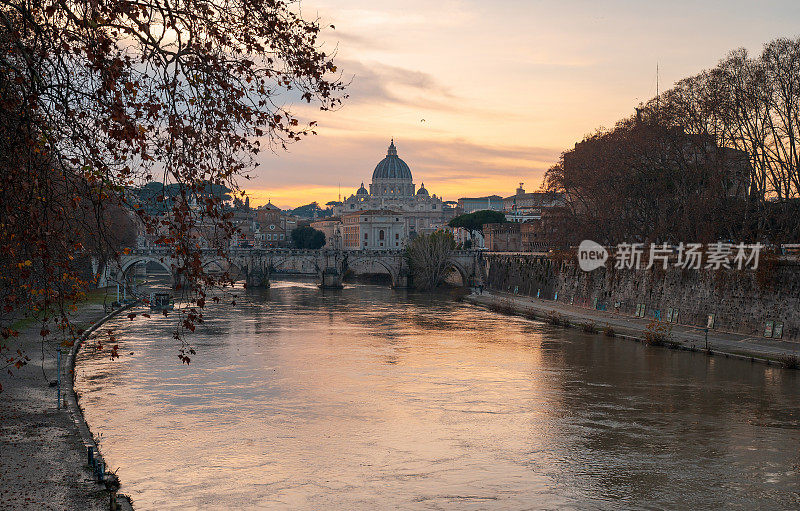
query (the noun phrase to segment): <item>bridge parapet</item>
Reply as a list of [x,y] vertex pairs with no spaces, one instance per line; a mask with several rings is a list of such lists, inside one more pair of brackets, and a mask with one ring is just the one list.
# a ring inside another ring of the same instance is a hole
[[[203,266],[215,264],[223,271],[229,271],[236,278],[244,279],[249,286],[269,286],[270,272],[281,271],[319,276],[322,285],[323,273],[343,275],[349,269],[357,274],[374,272],[377,268],[389,274],[395,287],[405,287],[408,283],[409,269],[404,250],[389,249],[348,251],[337,249],[323,249],[319,250],[278,248],[234,248],[226,250],[227,259],[223,258],[218,249],[206,248],[200,250]],[[167,247],[148,247],[131,250],[112,265],[103,269],[98,284],[103,286],[115,283],[124,283],[128,281],[127,271],[138,263],[156,263],[173,274],[177,261]],[[451,254],[450,263],[460,274],[465,285],[474,285],[483,281],[485,272],[482,251],[474,250],[456,250]]]

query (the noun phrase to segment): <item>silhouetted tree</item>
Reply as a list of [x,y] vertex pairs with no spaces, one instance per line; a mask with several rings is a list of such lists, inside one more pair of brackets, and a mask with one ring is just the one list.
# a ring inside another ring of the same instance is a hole
[[751,174],[747,178],[748,206],[743,212],[743,236],[774,241],[800,241],[800,137],[800,39],[779,38],[765,45],[760,55],[751,57],[745,49],[734,50],[714,68],[680,81],[674,87],[645,104],[645,112],[663,124],[680,128],[688,133],[712,137],[718,147],[738,149],[748,156]]
[[498,211],[488,210],[483,210],[461,215],[452,219],[448,224],[451,227],[462,227],[473,233],[478,232],[483,232],[483,225],[491,223],[502,223],[506,221],[504,213]]
[[674,87],[640,106],[636,116],[622,121],[613,129],[598,132],[564,153],[560,162],[546,173],[546,188],[566,192],[569,200],[563,233],[573,240],[592,236],[599,241],[634,240],[708,240],[731,237],[749,241],[800,242],[800,54],[800,39],[780,38],[766,44],[759,57],[750,57],[745,49],[734,50],[714,68],[678,82]]
[[[221,197],[203,192],[208,185],[224,186],[241,196],[237,181],[255,167],[253,156],[265,146],[278,149],[313,132],[314,122],[304,124],[288,110],[289,98],[316,103],[324,110],[340,103],[342,87],[330,56],[319,48],[319,23],[302,19],[292,2],[281,0],[154,0],[68,1],[0,0],[0,180],[0,248],[2,352],[14,354],[12,319],[43,310],[43,335],[55,324],[76,336],[69,320],[68,302],[78,300],[90,282],[79,278],[81,266],[89,256],[113,260],[123,248],[106,216],[117,208],[134,212],[138,228],[172,250],[190,307],[181,310],[181,325],[191,330],[202,317],[207,287],[223,282],[203,271],[196,234],[206,229],[229,236],[235,231]],[[127,190],[156,180],[178,188],[168,210],[156,217],[137,205]],[[101,242],[89,247],[84,241],[85,231]],[[18,364],[18,357],[2,357],[10,364]],[[179,357],[189,363],[185,344]]]
[[731,196],[725,178],[731,169],[746,166],[746,162],[733,160],[735,155],[718,149],[712,141],[639,118],[632,118],[621,122],[612,130],[597,132],[563,153],[560,163],[547,171],[545,184],[550,191],[564,193],[568,199],[564,220],[568,223],[557,232],[569,237],[568,245],[587,238],[610,244],[626,241],[654,242],[687,241],[711,241],[730,233],[726,230],[732,219],[729,211],[740,199]]
[[406,255],[412,274],[414,286],[418,289],[427,290],[436,288],[444,281],[450,268],[449,261],[451,255],[456,246],[455,240],[450,232],[442,231],[437,231],[429,235],[416,236],[406,248]]
[[312,249],[314,250],[322,248],[325,244],[326,240],[324,232],[320,231],[309,226],[303,226],[292,230],[291,235],[292,240],[295,247],[301,249]]

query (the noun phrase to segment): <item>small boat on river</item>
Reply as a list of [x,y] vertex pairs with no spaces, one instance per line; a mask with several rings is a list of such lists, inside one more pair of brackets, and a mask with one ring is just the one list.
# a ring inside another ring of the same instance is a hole
[[167,293],[152,293],[150,299],[150,306],[151,310],[163,311],[166,310],[174,310],[174,302],[171,294]]

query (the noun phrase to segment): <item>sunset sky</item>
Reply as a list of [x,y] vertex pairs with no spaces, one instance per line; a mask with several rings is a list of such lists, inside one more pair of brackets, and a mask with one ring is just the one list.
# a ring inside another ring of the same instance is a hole
[[661,91],[678,80],[712,66],[732,49],[742,46],[756,54],[771,38],[800,35],[800,1],[632,1],[610,0],[517,1],[315,0],[301,3],[305,18],[319,17],[323,24],[337,27],[324,33],[330,51],[338,44],[336,63],[345,81],[352,81],[344,107],[334,112],[323,112],[298,104],[294,111],[319,122],[318,134],[290,147],[288,152],[262,154],[252,180],[243,184],[256,206],[270,200],[281,208],[295,207],[316,200],[322,204],[341,196],[353,194],[363,180],[368,185],[375,165],[385,156],[390,137],[394,137],[399,155],[410,165],[415,181],[448,200],[489,194],[510,195],[521,180],[530,192],[539,186],[544,171],[557,160],[560,152],[600,126],[607,126],[632,113],[637,103],[656,95],[656,63],[660,69]]

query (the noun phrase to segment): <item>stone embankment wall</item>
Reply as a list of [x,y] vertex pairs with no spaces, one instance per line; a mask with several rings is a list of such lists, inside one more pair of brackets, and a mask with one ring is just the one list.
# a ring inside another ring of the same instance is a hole
[[677,310],[677,323],[705,327],[711,314],[714,329],[763,337],[769,321],[774,326],[782,324],[782,340],[800,341],[800,261],[765,259],[757,270],[695,270],[670,267],[647,270],[616,269],[610,261],[606,266],[588,273],[580,269],[576,260],[559,260],[544,256],[517,254],[486,254],[485,259],[488,288],[632,315],[643,310],[644,316],[668,321],[668,310]]

